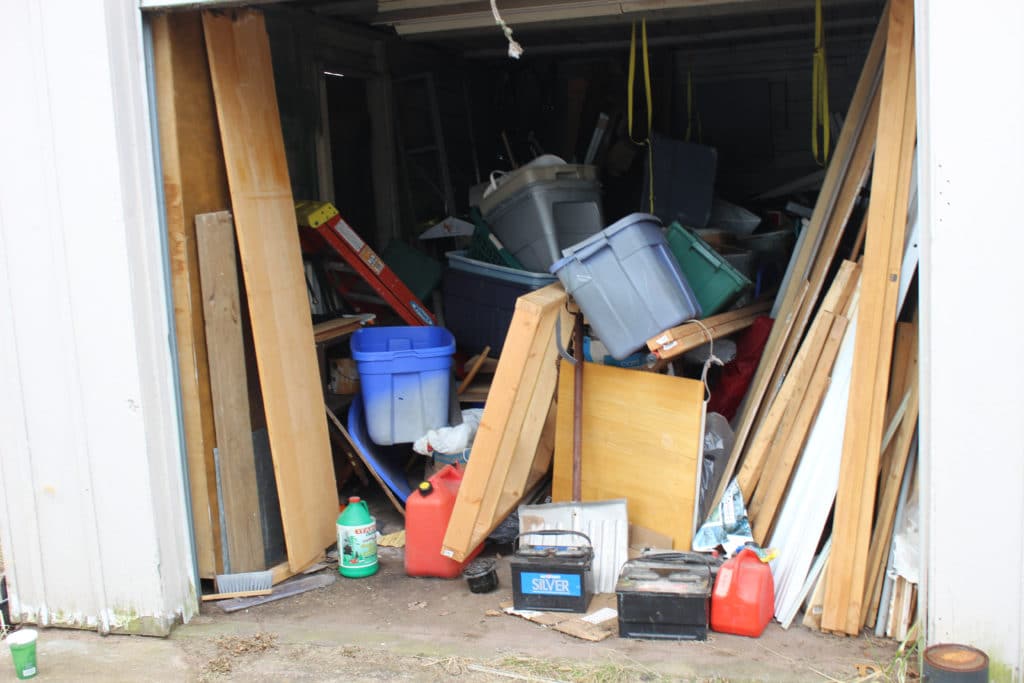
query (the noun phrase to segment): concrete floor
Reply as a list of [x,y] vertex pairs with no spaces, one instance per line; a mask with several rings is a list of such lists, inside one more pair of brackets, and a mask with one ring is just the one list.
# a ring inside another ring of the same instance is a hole
[[[511,598],[507,560],[499,561],[500,587],[494,594],[471,594],[462,580],[411,579],[404,575],[402,550],[381,548],[381,571],[371,578],[355,580],[340,579],[327,588],[229,615],[206,603],[200,615],[165,639],[113,636],[53,629],[40,632],[38,680],[171,681],[362,681],[419,680],[496,681],[520,680],[600,681],[675,680],[692,681],[848,681],[858,678],[857,664],[886,665],[895,653],[894,642],[869,638],[841,638],[812,632],[798,625],[785,632],[773,623],[759,640],[711,633],[707,642],[659,642],[612,638],[598,643],[585,642],[509,615],[487,616],[502,601]],[[7,648],[0,655],[0,681],[15,680]]]

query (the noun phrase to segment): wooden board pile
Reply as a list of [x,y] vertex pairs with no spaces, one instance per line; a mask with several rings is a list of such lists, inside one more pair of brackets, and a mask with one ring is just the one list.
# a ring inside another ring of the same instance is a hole
[[[199,576],[272,569],[275,584],[317,562],[335,539],[333,518],[337,511],[337,496],[315,348],[266,30],[260,12],[241,10],[223,13],[182,12],[153,17],[154,69],[169,240],[183,415]],[[265,420],[288,561],[268,568],[254,459],[253,430]],[[243,307],[247,307],[256,368],[250,369],[243,343]],[[240,298],[235,243],[244,276],[246,298]]]
[[[913,6],[911,0],[893,0],[875,36],[807,231],[793,256],[789,276],[779,294],[778,315],[737,424],[735,445],[716,500],[734,473],[748,507],[755,539],[780,551],[773,567],[776,583],[776,617],[787,626],[808,596],[811,603],[805,623],[829,632],[855,635],[866,625],[875,625],[880,611],[891,635],[905,635],[913,614],[914,587],[900,582],[890,592],[885,570],[897,515],[908,491],[918,412],[916,322],[897,323],[916,265],[916,210],[910,198],[916,136],[913,43]],[[870,199],[865,220],[858,226],[849,219],[871,173]],[[845,238],[853,247],[845,256],[838,251]],[[912,311],[902,309],[902,320],[916,319]],[[892,604],[882,604],[882,592],[891,593]],[[823,539],[832,516],[831,537]]]

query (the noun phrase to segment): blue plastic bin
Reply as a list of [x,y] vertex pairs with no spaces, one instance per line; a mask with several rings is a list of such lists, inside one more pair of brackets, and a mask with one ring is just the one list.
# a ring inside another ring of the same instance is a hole
[[371,440],[379,446],[413,442],[429,430],[447,425],[449,409],[450,375],[455,339],[447,329],[435,326],[423,327],[405,326],[363,328],[354,333],[351,339],[352,356],[358,366],[367,427]]
[[653,336],[688,319],[701,317],[701,308],[668,245],[659,219],[653,215],[634,213],[620,220],[589,239],[563,250],[564,258],[552,265],[551,272],[558,276],[567,292],[575,299],[597,336],[616,360],[623,360]]

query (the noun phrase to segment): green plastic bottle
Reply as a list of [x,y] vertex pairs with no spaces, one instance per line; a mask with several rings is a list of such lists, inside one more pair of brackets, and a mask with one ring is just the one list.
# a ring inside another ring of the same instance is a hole
[[348,504],[337,520],[337,527],[339,558],[339,571],[341,575],[350,578],[357,578],[370,576],[376,573],[379,567],[377,552],[375,519],[370,515],[366,502],[355,496],[349,498]]

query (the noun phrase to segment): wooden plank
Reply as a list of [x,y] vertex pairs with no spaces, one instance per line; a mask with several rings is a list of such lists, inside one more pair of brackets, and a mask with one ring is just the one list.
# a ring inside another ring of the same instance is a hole
[[322,343],[350,335],[365,325],[368,320],[373,316],[346,317],[325,321],[317,324],[313,326],[313,337],[315,343]]
[[822,624],[828,630],[857,634],[860,628],[879,460],[899,286],[916,128],[913,29],[913,5],[911,0],[892,0],[880,115],[865,248],[861,316],[857,331],[854,362],[833,533],[834,545]]
[[713,340],[734,333],[750,326],[756,318],[770,310],[770,302],[764,301],[739,309],[703,319],[699,325],[694,321],[666,330],[647,341],[648,349],[660,358],[673,358],[708,342],[708,332]]
[[831,372],[847,327],[848,319],[828,312],[822,312],[821,317],[832,318],[827,338],[808,385],[801,398],[799,409],[789,432],[779,448],[779,456],[776,461],[776,465],[769,473],[769,478],[758,487],[758,497],[752,503],[757,505],[757,516],[753,528],[755,540],[761,545],[765,544],[784,494],[830,381]]
[[[696,478],[701,455],[704,387],[700,381],[586,363],[583,407],[582,468],[582,501],[591,501],[627,498],[630,522],[672,538],[674,549],[689,550],[691,546]],[[563,366],[559,379],[557,428],[552,493],[553,502],[571,500],[573,433],[573,373]]]
[[873,131],[868,121],[875,100],[886,35],[887,17],[883,14],[853,95],[849,109],[813,213],[807,236],[801,240],[801,250],[793,255],[790,269],[792,274],[789,286],[779,295],[782,299],[777,318],[738,418],[734,447],[713,500],[720,500],[757,421],[763,398],[768,392],[788,339],[793,336],[800,338],[807,322],[796,324],[801,306],[814,308],[820,289],[816,291],[808,285],[812,265],[817,256],[822,239],[857,148],[863,146],[863,137],[873,138]]
[[806,607],[802,624],[809,629],[821,631],[821,617],[823,609],[824,595],[826,586],[828,567],[831,556],[830,552],[830,557],[826,560],[825,565],[815,585]]
[[200,15],[197,11],[153,15],[152,20],[155,87],[169,253],[183,427],[188,468],[194,537],[200,576],[208,579],[224,571],[217,503],[216,477],[213,450],[216,442],[195,236],[194,215],[228,208],[230,202],[215,112]]
[[[543,424],[554,389],[553,379],[540,376],[554,374],[553,358],[557,351],[552,341],[556,322],[565,311],[566,295],[561,285],[555,283],[519,298],[495,373],[471,454],[443,542],[443,553],[459,561],[465,558],[501,520],[496,518],[501,507],[501,493],[510,487],[515,488],[520,484],[509,480],[510,467],[513,474],[521,472],[511,464],[524,458],[532,464],[537,455]],[[529,416],[530,429],[522,430]],[[563,319],[563,330],[570,329]],[[550,394],[543,387],[550,384]]]
[[225,540],[227,545],[226,570],[231,573],[247,572],[265,569],[265,560],[250,412],[246,362],[241,321],[241,308],[233,222],[228,211],[196,215],[195,219],[206,333],[218,452],[219,474]]
[[258,590],[240,591],[225,593],[205,594],[200,597],[203,602],[225,600],[235,598],[263,596],[272,594],[272,589],[262,589]]
[[486,361],[491,348],[490,346],[485,346],[481,353],[476,356],[474,362],[466,372],[465,376],[457,389],[457,394],[462,395],[470,386],[483,365]]
[[[881,471],[881,480],[878,487],[878,502],[867,562],[867,571],[861,621],[867,622],[875,589],[885,564],[892,537],[897,505],[902,481],[917,426],[919,406],[919,393],[916,325],[902,324],[911,326],[910,342],[903,344],[911,346],[911,357],[906,369],[909,397],[904,417],[888,449],[888,462],[885,469]],[[900,402],[900,398],[892,398],[889,403]],[[898,346],[894,355],[901,353]],[[904,337],[908,336],[904,329]]]
[[334,520],[338,501],[315,350],[311,320],[273,78],[269,45],[262,13],[252,10],[235,10],[221,13],[203,12],[203,22],[246,289],[289,562],[293,569],[304,566],[335,540]]

